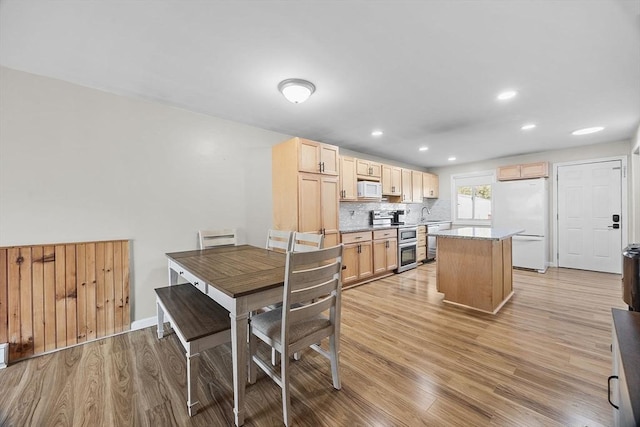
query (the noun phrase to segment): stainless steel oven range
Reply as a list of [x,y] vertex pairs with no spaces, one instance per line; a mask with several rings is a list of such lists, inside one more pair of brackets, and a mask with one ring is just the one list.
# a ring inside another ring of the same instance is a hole
[[418,235],[417,226],[413,225],[414,226],[400,226],[398,229],[398,267],[395,271],[399,273],[417,267],[417,233]]

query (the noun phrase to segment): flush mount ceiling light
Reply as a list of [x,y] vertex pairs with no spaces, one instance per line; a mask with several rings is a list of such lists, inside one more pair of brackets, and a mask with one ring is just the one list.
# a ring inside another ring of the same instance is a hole
[[301,103],[307,100],[315,90],[315,86],[311,82],[300,79],[286,79],[279,83],[278,89],[286,99],[293,103]]
[[577,135],[577,136],[590,134],[593,133],[601,131],[605,128],[600,126],[599,127],[595,127],[585,128],[573,131],[571,135]]
[[375,137],[377,137],[383,135],[383,131],[379,130],[375,130],[371,132],[371,135]]
[[521,130],[531,130],[537,127],[535,126],[537,125],[530,123],[532,124],[526,124],[521,127]]
[[423,151],[423,152],[428,150],[428,147],[424,146],[422,147],[421,148],[420,146],[419,151]]
[[509,90],[501,92],[497,95],[497,99],[501,101],[503,101],[508,100],[513,98],[517,95],[517,91],[513,90]]

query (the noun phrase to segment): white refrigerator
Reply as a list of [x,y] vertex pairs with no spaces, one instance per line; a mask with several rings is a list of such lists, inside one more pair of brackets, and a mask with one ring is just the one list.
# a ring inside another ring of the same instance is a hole
[[492,191],[493,206],[492,217],[492,227],[497,228],[512,228],[525,229],[521,234],[513,236],[512,241],[513,266],[536,270],[543,274],[546,270],[548,259],[548,236],[549,232],[548,207],[548,183],[546,178],[496,182]]

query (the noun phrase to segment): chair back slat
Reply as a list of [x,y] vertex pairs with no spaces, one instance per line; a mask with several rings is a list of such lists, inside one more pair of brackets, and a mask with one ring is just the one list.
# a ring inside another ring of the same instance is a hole
[[335,279],[326,282],[315,286],[309,287],[304,288],[300,290],[292,292],[290,299],[290,304],[294,305],[298,303],[305,303],[317,298],[325,296],[334,290],[336,286],[335,282],[334,284]]
[[292,291],[294,291],[328,281],[335,277],[336,273],[340,272],[341,266],[336,262],[333,263],[295,272],[292,273],[290,286]]
[[325,249],[306,252],[293,252],[296,256],[290,256],[288,259],[291,271],[298,271],[300,266],[319,265],[327,261],[333,261],[338,257],[342,258],[342,245],[340,245]]
[[323,248],[324,238],[323,234],[307,233],[299,232],[295,231],[293,237],[293,241],[291,250],[295,252],[304,252],[313,251]]
[[305,305],[291,309],[289,320],[292,325],[316,316],[330,309],[334,305],[335,299],[335,295],[330,295],[326,297]]
[[199,249],[204,249],[212,247],[235,245],[237,244],[237,234],[236,229],[222,229],[220,230],[202,230],[198,231],[198,235]]
[[267,237],[266,249],[279,251],[280,252],[287,252],[291,250],[293,232],[289,231],[269,229]]

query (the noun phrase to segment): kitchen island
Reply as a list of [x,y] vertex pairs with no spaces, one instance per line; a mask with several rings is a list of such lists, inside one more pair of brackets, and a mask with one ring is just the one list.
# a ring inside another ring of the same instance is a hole
[[438,231],[431,234],[437,237],[436,285],[438,292],[444,293],[444,302],[473,309],[492,314],[496,314],[513,295],[512,278],[512,236],[525,230],[467,227],[457,229]]

